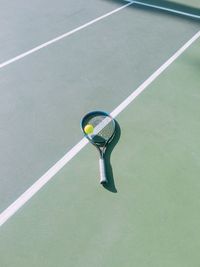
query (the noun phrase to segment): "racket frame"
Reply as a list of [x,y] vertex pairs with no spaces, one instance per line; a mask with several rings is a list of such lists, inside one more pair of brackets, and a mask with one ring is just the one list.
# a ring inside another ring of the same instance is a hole
[[[103,111],[93,111],[86,114],[81,121],[81,128],[84,135],[89,141],[92,144],[96,147],[99,152],[99,157],[100,155],[99,161],[100,179],[100,184],[108,183],[108,180],[106,174],[105,159],[105,155],[107,147],[114,137],[116,132],[116,124],[114,118],[111,117],[111,115]],[[94,142],[93,139],[88,136],[84,131],[84,123],[87,118],[91,116],[91,117],[95,117],[95,115],[98,116],[103,116],[108,117],[110,118],[112,123],[113,123],[114,130],[113,133],[107,141],[100,143]]]

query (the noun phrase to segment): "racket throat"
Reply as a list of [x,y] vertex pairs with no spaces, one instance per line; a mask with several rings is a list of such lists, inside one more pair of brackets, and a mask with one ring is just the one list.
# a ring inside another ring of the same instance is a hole
[[100,159],[103,159],[104,160],[105,153],[105,149],[104,148],[102,149],[98,147],[99,155],[100,155]]

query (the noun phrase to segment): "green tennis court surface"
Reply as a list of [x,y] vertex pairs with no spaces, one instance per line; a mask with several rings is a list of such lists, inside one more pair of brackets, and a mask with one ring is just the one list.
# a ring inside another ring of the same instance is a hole
[[[42,267],[65,266],[75,267],[82,266],[101,266],[178,267],[199,266],[200,228],[199,207],[200,137],[200,98],[199,83],[200,41],[198,38],[187,48],[116,117],[121,133],[110,156],[112,168],[111,182],[107,189],[99,185],[98,154],[93,146],[87,145],[82,149],[36,193],[0,226],[0,263],[1,267],[36,266]],[[62,39],[26,55],[0,68],[1,99],[1,130],[0,211],[0,223],[7,208],[40,178],[51,167],[82,139],[79,122],[85,113],[92,110],[104,110],[111,112],[115,109],[131,94],[200,31],[200,20],[178,15],[136,7],[132,4],[121,9],[128,2],[122,1],[96,1],[60,2],[58,6],[36,2],[30,6],[26,6],[22,0],[17,4],[4,5],[1,20],[9,27],[4,28],[1,55],[1,64],[67,32],[114,10],[118,11]],[[191,1],[189,10],[199,11],[199,3]],[[11,12],[15,8],[18,12],[12,19]],[[22,16],[20,12],[22,5],[26,11]],[[41,26],[49,24],[49,28],[44,31]],[[32,37],[30,29],[37,29]],[[188,4],[185,0],[175,4]]]

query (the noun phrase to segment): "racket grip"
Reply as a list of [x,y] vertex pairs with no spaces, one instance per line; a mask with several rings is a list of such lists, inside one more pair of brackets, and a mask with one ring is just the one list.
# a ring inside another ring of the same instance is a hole
[[100,176],[100,184],[103,184],[108,182],[106,176],[105,163],[104,158],[100,158],[99,161]]

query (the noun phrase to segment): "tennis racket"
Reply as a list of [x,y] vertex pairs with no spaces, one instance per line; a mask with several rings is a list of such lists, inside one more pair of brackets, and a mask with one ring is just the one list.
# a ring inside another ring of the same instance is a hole
[[[81,128],[86,138],[98,149],[100,157],[99,159],[100,179],[100,183],[103,184],[108,182],[106,175],[105,160],[105,156],[106,150],[109,144],[112,140],[115,134],[116,130],[115,120],[108,114],[106,112],[100,111],[96,111],[88,113],[84,116],[81,122]],[[92,125],[93,129],[93,132],[88,134],[84,130],[87,125]]]

